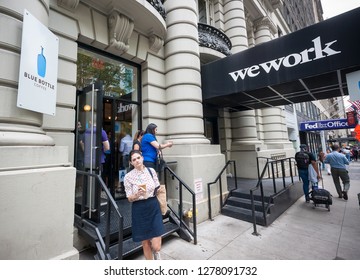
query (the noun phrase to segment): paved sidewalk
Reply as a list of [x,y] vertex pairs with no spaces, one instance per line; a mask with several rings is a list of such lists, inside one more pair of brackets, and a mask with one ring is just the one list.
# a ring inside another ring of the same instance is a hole
[[[221,215],[215,217],[213,221],[206,221],[198,225],[198,245],[181,240],[176,234],[164,240],[162,248],[162,259],[173,260],[223,260],[227,259],[254,260],[328,260],[336,259],[360,260],[360,210],[357,195],[360,191],[360,161],[350,163],[349,170],[351,184],[348,201],[337,198],[337,194],[331,177],[323,170],[324,186],[334,195],[330,213],[324,206],[313,209],[312,204],[305,203],[303,196],[273,223],[268,227],[256,226],[260,236],[253,235],[253,224]],[[135,260],[144,260],[142,253],[131,257]]]

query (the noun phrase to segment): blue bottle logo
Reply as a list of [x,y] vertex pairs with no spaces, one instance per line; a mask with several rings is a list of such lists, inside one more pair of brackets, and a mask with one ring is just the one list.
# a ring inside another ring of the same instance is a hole
[[37,61],[37,65],[38,75],[44,78],[46,73],[46,59],[43,53],[44,48],[41,45],[41,52],[42,53],[38,54]]

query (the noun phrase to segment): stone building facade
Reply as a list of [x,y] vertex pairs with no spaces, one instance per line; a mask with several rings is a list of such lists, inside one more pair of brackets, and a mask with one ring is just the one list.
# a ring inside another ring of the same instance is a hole
[[[256,157],[261,156],[268,157],[280,153],[287,157],[293,156],[295,151],[289,140],[284,110],[279,107],[238,112],[228,108],[214,110],[202,104],[201,65],[227,56],[276,38],[291,31],[280,11],[284,1],[278,0],[169,0],[163,1],[147,0],[27,0],[0,0],[0,55],[3,66],[0,70],[0,193],[1,200],[0,207],[0,259],[75,259],[79,257],[73,242],[74,197],[76,174],[74,159],[77,92],[90,83],[91,79],[79,85],[79,54],[92,58],[92,63],[103,61],[110,64],[121,64],[137,78],[132,81],[132,89],[124,94],[132,94],[129,103],[138,106],[127,122],[132,133],[150,123],[157,123],[159,130],[158,141],[172,140],[175,146],[164,151],[166,160],[177,162],[174,171],[193,189],[195,181],[203,183],[197,194],[198,223],[207,219],[207,183],[212,182],[229,159],[236,160],[238,177],[257,178]],[[20,108],[16,106],[21,50],[22,28],[24,9],[28,11],[59,38],[58,70],[56,115],[52,116]],[[223,194],[215,191],[212,198],[215,212],[219,213],[218,196],[227,194],[225,189]],[[176,200],[175,194],[170,189],[168,198]],[[122,102],[119,108],[131,108]],[[123,92],[112,97],[121,99]]]

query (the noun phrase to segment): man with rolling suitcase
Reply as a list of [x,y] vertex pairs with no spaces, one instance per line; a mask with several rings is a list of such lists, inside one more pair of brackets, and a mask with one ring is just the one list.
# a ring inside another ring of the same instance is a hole
[[301,179],[303,183],[303,190],[305,197],[306,204],[310,202],[309,191],[309,186],[310,182],[309,177],[309,165],[311,164],[316,174],[317,179],[321,178],[318,167],[316,163],[316,159],[312,153],[308,152],[308,148],[306,144],[301,144],[300,147],[300,151],[295,154],[295,158],[299,174],[299,176]]

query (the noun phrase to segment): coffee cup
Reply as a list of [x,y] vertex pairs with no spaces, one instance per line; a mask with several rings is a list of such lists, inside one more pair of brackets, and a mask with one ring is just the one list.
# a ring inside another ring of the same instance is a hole
[[148,195],[146,191],[146,184],[141,184],[137,187],[139,187],[139,191],[140,189],[144,191],[146,193],[142,196],[146,199],[148,198]]
[[141,189],[146,192],[146,184],[140,184],[139,187],[139,189]]

